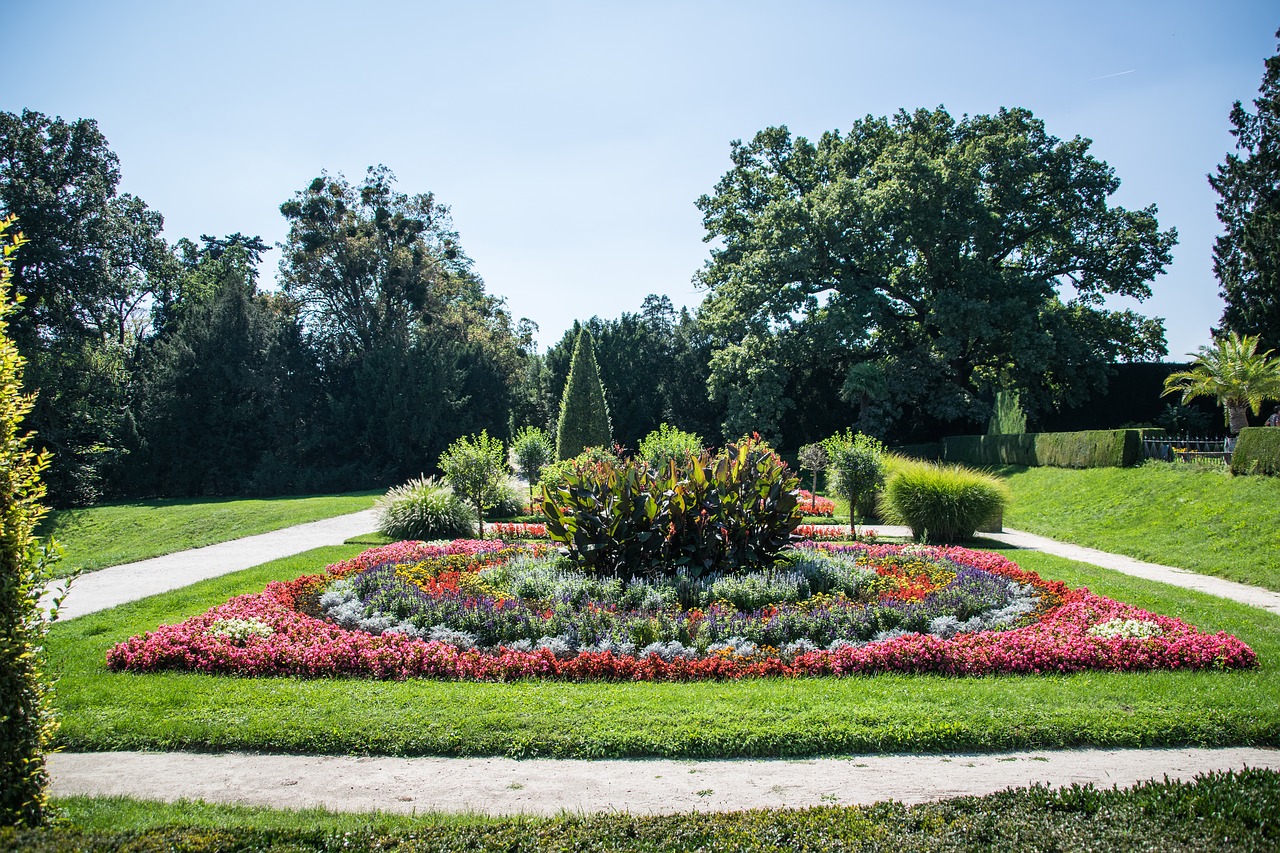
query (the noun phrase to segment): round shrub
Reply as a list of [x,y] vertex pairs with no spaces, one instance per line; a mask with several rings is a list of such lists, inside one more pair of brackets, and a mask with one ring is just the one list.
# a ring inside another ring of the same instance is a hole
[[396,540],[423,540],[464,538],[474,535],[476,519],[473,509],[459,498],[449,486],[429,477],[415,479],[388,491],[376,504],[380,532]]
[[521,489],[517,488],[513,483],[508,482],[501,485],[492,504],[487,504],[485,508],[487,519],[510,519],[526,514],[526,501]]
[[1005,483],[993,476],[956,465],[941,465],[920,461],[902,459],[897,461],[881,495],[880,504],[881,517],[890,522],[910,525],[914,538],[932,543],[950,543],[970,539],[978,527],[1003,510],[1010,497]]

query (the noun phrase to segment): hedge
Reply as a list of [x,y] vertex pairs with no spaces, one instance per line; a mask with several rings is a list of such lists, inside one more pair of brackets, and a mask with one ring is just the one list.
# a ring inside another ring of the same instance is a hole
[[942,460],[983,466],[1006,465],[1063,467],[1068,468],[1125,467],[1137,464],[1141,458],[1142,429],[1118,429],[1055,433],[1030,433],[1007,435],[956,436],[942,439]]
[[1265,427],[1245,427],[1239,434],[1231,457],[1231,470],[1233,474],[1260,474],[1275,475],[1280,474],[1280,429]]

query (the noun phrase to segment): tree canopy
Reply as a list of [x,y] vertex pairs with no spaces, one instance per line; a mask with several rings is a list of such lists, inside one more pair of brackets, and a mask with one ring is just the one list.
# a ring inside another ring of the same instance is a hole
[[1225,307],[1221,322],[1225,330],[1257,336],[1268,347],[1280,347],[1280,53],[1267,59],[1259,96],[1254,102],[1255,111],[1250,114],[1238,100],[1229,115],[1238,153],[1230,154],[1209,181],[1220,197],[1216,210],[1225,232],[1216,239],[1213,253],[1215,274],[1220,281]]
[[711,388],[727,404],[726,435],[748,422],[766,434],[777,434],[788,401],[778,396],[801,352],[821,353],[830,369],[843,373],[842,395],[858,405],[861,425],[882,432],[912,410],[940,419],[986,420],[997,387],[1018,389],[1026,406],[1041,408],[1078,401],[1106,382],[1106,367],[1118,360],[1147,358],[1165,353],[1162,321],[1103,307],[1107,296],[1150,297],[1152,279],[1168,265],[1177,234],[1159,229],[1154,205],[1134,212],[1107,203],[1120,184],[1112,169],[1090,155],[1088,139],[1059,140],[1025,109],[955,119],[941,108],[856,121],[847,133],[827,132],[815,143],[775,126],[731,147],[732,168],[699,203],[713,256],[696,280],[710,292],[701,312],[719,345],[712,367]]

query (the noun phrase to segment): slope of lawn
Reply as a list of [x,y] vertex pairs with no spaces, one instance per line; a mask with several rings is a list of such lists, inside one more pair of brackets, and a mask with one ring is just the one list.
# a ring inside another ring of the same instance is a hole
[[625,814],[563,815],[552,818],[439,815],[336,814],[319,810],[289,811],[206,804],[202,802],[150,803],[118,798],[71,798],[54,802],[63,817],[52,829],[22,832],[0,829],[0,846],[16,851],[129,850],[184,850],[384,851],[391,850],[558,851],[813,850],[882,851],[988,850],[992,851],[1127,850],[1141,842],[1163,851],[1275,850],[1280,841],[1280,773],[1257,770],[1202,775],[1191,782],[1149,782],[1121,790],[1076,785],[1053,791],[1041,786],[1013,789],[982,797],[962,797],[908,807],[891,802],[868,806],[637,816]]
[[64,559],[56,565],[60,577],[78,569],[90,571],[346,514],[370,508],[382,491],[365,491],[326,496],[284,497],[255,499],[217,498],[147,500],[54,511],[47,516],[38,532],[42,538],[53,537],[64,547]]
[[58,743],[67,750],[175,749],[406,755],[610,756],[721,757],[1102,746],[1203,745],[1280,745],[1280,617],[1222,600],[1033,552],[1006,552],[1026,568],[1214,631],[1227,630],[1252,645],[1262,662],[1258,670],[1230,672],[1083,673],[1069,676],[957,678],[899,675],[834,679],[760,679],[729,683],[575,683],[532,681],[497,683],[231,678],[184,673],[110,674],[103,663],[107,648],[128,636],[187,618],[238,593],[259,591],[268,580],[297,577],[362,549],[348,545],[321,549],[53,626],[48,643],[54,670],[60,675],[56,702],[63,720]]
[[1065,541],[1280,591],[1280,478],[1261,476],[1235,476],[1182,463],[1150,463],[1135,468],[1061,469],[1055,467],[1001,469],[1014,495],[1004,517],[1004,525]]

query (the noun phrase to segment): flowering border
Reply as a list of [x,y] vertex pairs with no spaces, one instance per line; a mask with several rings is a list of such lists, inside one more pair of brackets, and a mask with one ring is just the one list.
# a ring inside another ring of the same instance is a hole
[[[1007,631],[960,634],[950,639],[924,634],[909,634],[861,646],[806,652],[789,660],[716,656],[666,661],[656,655],[640,658],[604,652],[585,652],[559,659],[550,650],[481,652],[464,651],[445,643],[391,634],[375,635],[342,627],[296,610],[298,599],[322,588],[333,579],[389,561],[411,561],[452,554],[480,557],[504,547],[502,542],[461,541],[440,547],[411,541],[372,549],[328,568],[327,574],[269,583],[262,593],[238,596],[197,616],[123,641],[107,652],[108,668],[138,672],[177,670],[246,676],[344,677],[505,681],[532,677],[584,681],[686,681],[710,679],[868,675],[885,672],[969,675],[1067,673],[1085,670],[1140,671],[1156,669],[1235,669],[1256,666],[1256,653],[1246,644],[1224,631],[1209,635],[1178,619],[1155,614],[1024,571],[1000,555],[961,548],[934,549],[939,556],[1054,590],[1063,601],[1031,626]],[[1113,631],[1091,632],[1096,626],[1118,624],[1125,619],[1157,626],[1158,636],[1115,636]],[[899,552],[903,546],[819,545],[833,551],[862,550],[872,557]],[[225,631],[223,625],[264,625],[267,630]]]

